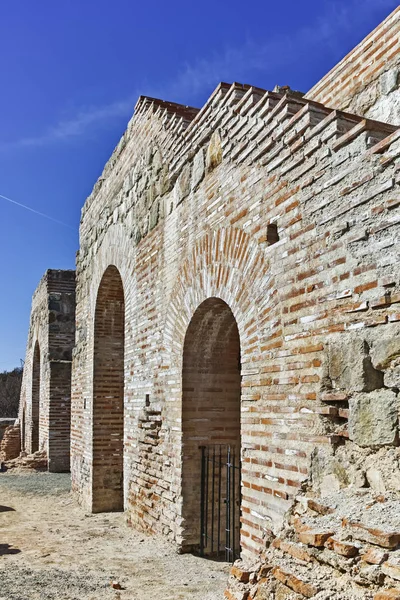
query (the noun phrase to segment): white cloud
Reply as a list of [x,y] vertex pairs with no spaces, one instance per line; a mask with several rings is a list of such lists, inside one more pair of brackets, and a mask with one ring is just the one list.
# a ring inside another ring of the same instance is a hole
[[242,81],[248,84],[246,73],[259,71],[266,75],[272,63],[275,68],[298,59],[300,54],[306,54],[324,44],[337,53],[340,42],[340,34],[355,29],[354,20],[360,26],[365,23],[378,11],[395,9],[398,0],[349,0],[346,4],[333,0],[325,0],[323,14],[307,27],[301,29],[294,35],[277,35],[268,39],[263,45],[249,40],[236,47],[228,47],[224,51],[198,61],[193,64],[186,63],[176,78],[161,86],[143,86],[139,93],[132,93],[128,98],[103,106],[81,108],[78,113],[71,118],[62,120],[55,126],[37,137],[27,137],[8,144],[0,144],[0,150],[12,147],[36,147],[69,140],[88,134],[94,128],[107,125],[117,118],[130,119],[137,96],[141,93],[151,96],[173,100],[179,97],[189,104],[206,91],[211,90],[221,81]]

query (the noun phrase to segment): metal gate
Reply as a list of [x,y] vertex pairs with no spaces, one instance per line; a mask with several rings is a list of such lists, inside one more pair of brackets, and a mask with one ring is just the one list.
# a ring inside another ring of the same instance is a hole
[[218,445],[219,446],[201,446],[201,469],[200,530],[200,554],[222,558],[225,557],[226,562],[234,562],[240,555],[240,532],[241,496],[240,473],[241,475],[240,454],[235,447]]

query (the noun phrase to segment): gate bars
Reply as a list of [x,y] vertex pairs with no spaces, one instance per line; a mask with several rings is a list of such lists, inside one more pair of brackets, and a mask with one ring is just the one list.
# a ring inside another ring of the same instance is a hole
[[234,562],[240,555],[240,519],[241,513],[240,456],[237,456],[236,448],[231,446],[201,446],[201,477],[200,512],[200,556],[213,555],[220,558],[224,553],[226,562]]

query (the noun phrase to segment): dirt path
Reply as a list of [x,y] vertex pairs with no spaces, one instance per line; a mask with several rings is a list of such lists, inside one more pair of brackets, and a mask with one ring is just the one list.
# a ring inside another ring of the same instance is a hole
[[[70,475],[48,473],[21,475],[0,474],[0,600],[143,600],[222,600],[229,566],[189,555],[178,555],[172,546],[162,539],[147,536],[128,528],[121,513],[91,515],[84,512],[70,495]],[[110,585],[110,580],[119,582],[124,589],[116,592]]]

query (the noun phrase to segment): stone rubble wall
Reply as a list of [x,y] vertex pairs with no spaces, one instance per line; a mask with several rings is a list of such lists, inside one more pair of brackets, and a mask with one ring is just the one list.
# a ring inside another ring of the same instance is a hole
[[70,397],[72,352],[75,336],[75,271],[47,270],[33,296],[28,338],[21,391],[19,411],[19,420],[22,438],[22,450],[32,453],[32,418],[33,366],[35,347],[40,349],[39,432],[39,450],[45,450],[49,460],[49,470],[60,471],[68,471],[70,447],[69,437],[70,425]]
[[398,59],[400,51],[400,7],[396,7],[392,14],[373,31],[307,93],[306,97],[332,107],[344,110],[374,119],[400,125],[400,72]]

